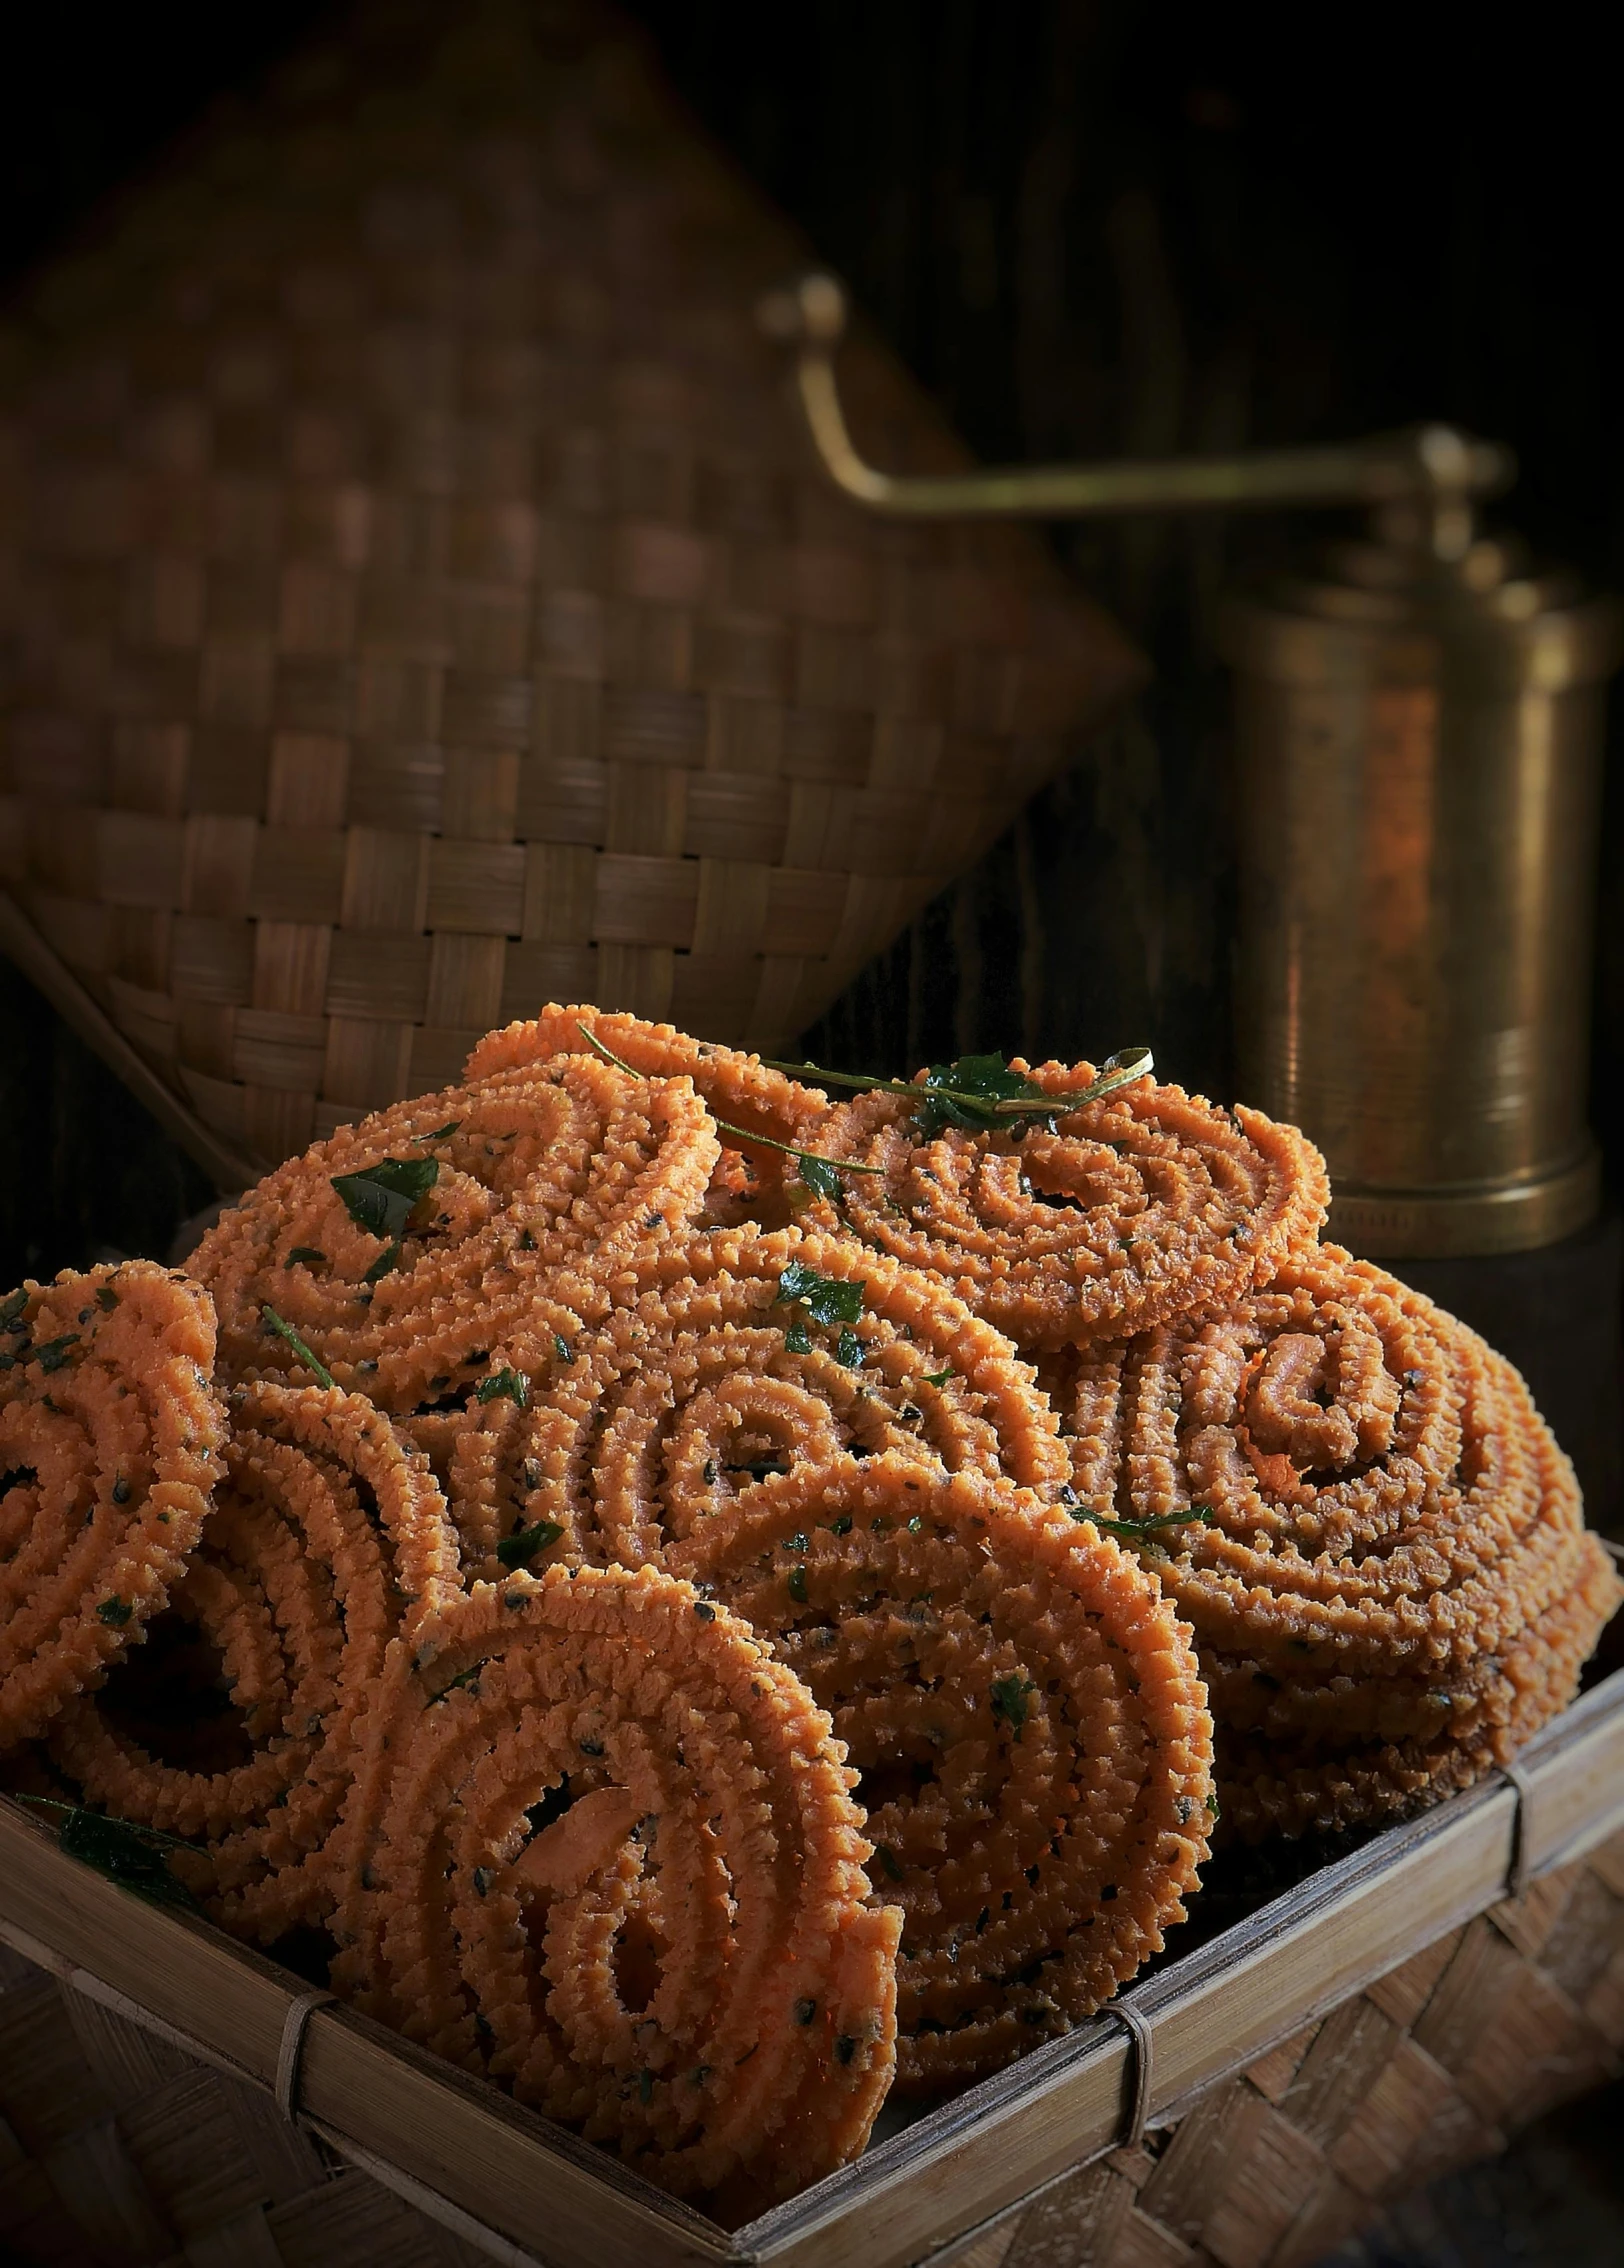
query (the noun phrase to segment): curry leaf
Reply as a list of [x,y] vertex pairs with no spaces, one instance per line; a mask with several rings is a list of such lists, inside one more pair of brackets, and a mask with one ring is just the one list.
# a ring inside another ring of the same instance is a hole
[[416,1206],[438,1180],[439,1160],[432,1158],[386,1159],[353,1172],[330,1177],[332,1184],[355,1223],[372,1234],[389,1241],[397,1240]]
[[862,1312],[867,1283],[824,1276],[800,1262],[792,1260],[781,1270],[776,1304],[801,1305],[813,1322],[827,1326],[856,1323]]
[[1154,1541],[1161,1533],[1194,1525],[1209,1525],[1213,1517],[1211,1509],[1203,1505],[1193,1505],[1186,1511],[1152,1516],[1142,1519],[1118,1519],[1079,1510],[1072,1512],[1073,1519],[1091,1522],[1101,1530],[1127,1543],[1135,1545]]
[[801,1152],[800,1180],[817,1196],[828,1199],[838,1198],[840,1189],[839,1170],[833,1162],[815,1153]]
[[509,1366],[505,1366],[481,1382],[476,1389],[475,1398],[478,1403],[488,1403],[500,1397],[510,1398],[522,1411],[528,1404],[528,1381],[523,1373]]
[[916,1116],[924,1137],[932,1138],[949,1125],[976,1131],[994,1130],[1009,1122],[1009,1114],[998,1107],[1013,1102],[1032,1104],[1034,1118],[1051,1119],[1057,1109],[1055,1098],[1010,1069],[1001,1055],[963,1056],[951,1064],[929,1066],[923,1081],[924,1097]]
[[62,1815],[57,1837],[61,1850],[138,1895],[157,1902],[199,1911],[191,1892],[169,1872],[167,1854],[170,1850],[198,1848],[164,1832],[51,1798],[24,1796],[21,1801]]
[[766,1059],[767,1067],[805,1077],[818,1084],[884,1092],[917,1101],[923,1085],[927,1099],[920,1119],[928,1136],[940,1131],[943,1124],[955,1123],[981,1130],[1013,1123],[1011,1131],[1024,1132],[1024,1121],[1048,1122],[1058,1115],[1076,1110],[1154,1072],[1151,1048],[1138,1044],[1112,1054],[1088,1086],[1057,1095],[1022,1079],[998,1056],[965,1057],[950,1065],[932,1065],[920,1081],[911,1082],[874,1075],[833,1072],[810,1062],[795,1063]]
[[993,1681],[990,1690],[991,1709],[994,1721],[1008,1724],[1018,1740],[1028,1715],[1029,1696],[1037,1690],[1035,1684],[1017,1672]]
[[565,1532],[561,1524],[550,1521],[541,1521],[500,1540],[496,1547],[496,1556],[503,1566],[511,1570],[527,1566],[534,1556],[557,1541]]

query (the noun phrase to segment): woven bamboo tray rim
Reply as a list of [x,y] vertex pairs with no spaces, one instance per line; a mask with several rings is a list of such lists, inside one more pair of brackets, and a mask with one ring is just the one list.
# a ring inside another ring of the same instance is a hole
[[[1131,2118],[1136,2084],[1148,2085],[1149,2124],[1174,2124],[1206,2093],[1529,1880],[1573,1863],[1624,1825],[1624,1671],[1616,1672],[1547,1728],[1518,1757],[1515,1773],[1458,1796],[1318,1872],[1123,1997],[1149,2030],[1148,2073],[1126,2023],[1109,2012],[923,2117],[844,2170],[732,2234],[650,2186],[614,2160],[343,2006],[327,2005],[309,2016],[301,2070],[300,2114],[330,2147],[461,2236],[512,2262],[536,2252],[555,2268],[647,2268],[648,2261],[879,2268],[954,2256],[1054,2181],[1112,2150]],[[0,1799],[0,1939],[64,1982],[130,2014],[132,2001],[169,2038],[233,2075],[273,2089],[288,2010],[309,1988],[206,1923],[142,1904],[57,1850],[54,1837],[17,1803]]]

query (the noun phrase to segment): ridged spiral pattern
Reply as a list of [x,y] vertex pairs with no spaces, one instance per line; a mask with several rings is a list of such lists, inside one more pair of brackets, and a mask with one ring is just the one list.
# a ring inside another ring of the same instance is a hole
[[[1069,1465],[1053,1412],[1006,1341],[940,1285],[841,1238],[741,1230],[671,1241],[613,1279],[614,1308],[595,1331],[584,1332],[533,1395],[526,1491],[507,1493],[506,1529],[544,1519],[564,1530],[551,1555],[567,1556],[574,1538],[590,1560],[659,1564],[670,1541],[746,1506],[772,1472],[845,1455],[907,1455],[940,1471],[974,1470],[1052,1491],[1065,1483]],[[860,1310],[850,1326],[818,1323],[783,1291],[793,1267],[862,1293]],[[450,1479],[453,1509],[461,1521],[457,1482]],[[469,1428],[490,1425],[469,1410]]]
[[[687,1081],[633,1078],[594,1058],[578,1055],[510,1068],[374,1115],[312,1147],[256,1185],[206,1236],[189,1264],[217,1303],[222,1368],[229,1376],[308,1375],[295,1352],[265,1319],[268,1306],[294,1330],[337,1382],[398,1415],[477,1380],[493,1347],[504,1343],[532,1370],[547,1362],[554,1338],[579,1328],[569,1305],[549,1302],[554,1277],[580,1288],[584,1265],[600,1272],[684,1227],[700,1206],[720,1149],[703,1105]],[[399,1161],[434,1161],[436,1176],[406,1221],[391,1262],[391,1239],[358,1224],[333,1179]]]
[[51,1729],[52,1756],[94,1806],[184,1838],[207,1855],[177,1858],[176,1869],[227,1926],[270,1942],[292,1927],[324,1921],[333,1901],[323,1853],[354,1771],[359,1736],[391,1640],[461,1588],[456,1538],[427,1465],[370,1403],[342,1392],[261,1382],[234,1391],[223,1480],[203,1538],[173,1596],[181,1644],[201,1642],[217,1653],[239,1724],[238,1755],[210,1770],[168,1762],[93,1695],[69,1706]]
[[853,1763],[876,1854],[872,1878],[905,1912],[898,1971],[898,2084],[930,2092],[978,2078],[1092,2012],[1156,1950],[1196,1881],[1210,1823],[1210,1723],[1188,1634],[1152,1579],[1112,1541],[1030,1494],[970,1472],[947,1476],[890,1454],[800,1469],[765,1483],[732,1520],[701,1523],[671,1563],[763,1634],[826,1710]]
[[841,1750],[810,1696],[742,1623],[659,1571],[553,1569],[474,1589],[393,1651],[368,1717],[366,1750],[338,1843],[343,1880],[334,1981],[362,2008],[581,2132],[678,2195],[706,2194],[711,2211],[735,2221],[832,2170],[861,2149],[893,2072],[896,1911],[873,1902],[862,1864],[869,1853]]
[[164,1607],[202,1530],[225,1428],[224,1404],[211,1383],[215,1352],[214,1318],[207,1296],[183,1278],[142,1260],[61,1273],[49,1286],[27,1281],[5,1304],[6,1322],[0,1329],[0,1752],[38,1736],[73,1695],[94,1686]]
[[1160,1328],[1117,1348],[1060,1359],[1048,1373],[1072,1441],[1075,1491],[1084,1506],[1121,1521],[1176,1523],[1147,1531],[1147,1562],[1195,1629],[1220,1731],[1220,1791],[1226,1825],[1244,1834],[1350,1826],[1466,1784],[1500,1761],[1574,1694],[1579,1669],[1623,1593],[1584,1517],[1574,1476],[1515,1371],[1468,1329],[1381,1270],[1330,1245],[1286,1263],[1269,1287],[1198,1329]]
[[712,1178],[704,1226],[730,1226],[749,1216],[769,1226],[786,1226],[791,1206],[806,1195],[796,1188],[799,1164],[773,1144],[819,1148],[818,1129],[831,1113],[826,1097],[767,1065],[754,1054],[695,1039],[673,1027],[585,1005],[547,1005],[536,1018],[489,1033],[468,1057],[467,1076],[476,1078],[513,1065],[579,1052],[591,1044],[581,1036],[584,1024],[604,1048],[639,1072],[658,1078],[687,1077],[717,1121],[765,1140],[739,1142],[739,1134],[723,1133],[723,1156]]
[[932,1137],[919,1128],[920,1103],[882,1091],[864,1094],[834,1110],[817,1143],[829,1156],[881,1167],[880,1175],[845,1174],[838,1203],[826,1198],[804,1216],[809,1224],[843,1230],[902,1263],[936,1274],[1022,1348],[1044,1349],[1123,1336],[1175,1316],[1213,1313],[1267,1279],[1289,1252],[1312,1242],[1328,1206],[1328,1183],[1322,1157],[1298,1131],[1249,1110],[1223,1111],[1174,1087],[1139,1081],[1071,1111],[1064,1098],[1094,1081],[1093,1066],[1028,1065],[1017,1059],[1009,1067],[1057,1099],[1055,1131],[978,1131],[949,1124]]

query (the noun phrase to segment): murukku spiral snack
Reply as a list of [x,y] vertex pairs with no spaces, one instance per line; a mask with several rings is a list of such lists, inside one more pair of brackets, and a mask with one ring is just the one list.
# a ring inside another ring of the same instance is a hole
[[36,1737],[71,1697],[96,1683],[163,1608],[203,1527],[225,1425],[224,1407],[210,1384],[215,1355],[215,1317],[205,1292],[150,1262],[133,1261],[60,1274],[49,1286],[28,1282],[0,1303],[0,1751]]
[[365,1753],[336,1847],[342,1878],[334,1982],[367,2012],[620,2154],[648,2178],[735,2221],[830,2171],[860,2151],[892,2075],[898,1913],[873,1902],[862,1865],[869,1852],[841,1752],[809,1694],[745,1625],[661,1572],[556,1568],[477,1589],[429,1620],[392,1654],[368,1720]]
[[832,1159],[880,1168],[877,1174],[842,1172],[838,1199],[823,1197],[803,1218],[947,1280],[974,1309],[1026,1350],[1094,1343],[1176,1317],[1213,1314],[1269,1277],[1288,1253],[1312,1242],[1328,1206],[1328,1181],[1320,1153],[1296,1130],[1248,1109],[1224,1110],[1146,1077],[1068,1110],[1065,1098],[1095,1085],[1095,1068],[1014,1062],[1003,1083],[1031,1090],[1030,1115],[992,1122],[990,1101],[977,1123],[959,1123],[922,1073],[917,1099],[877,1089],[838,1107],[818,1134],[818,1148]]
[[[396,1421],[400,1431],[425,1453],[444,1494],[447,1508],[458,1534],[466,1580],[498,1581],[519,1568],[539,1573],[544,1565],[603,1561],[605,1554],[592,1506],[571,1483],[571,1457],[576,1445],[576,1425],[566,1411],[532,1402],[528,1378],[500,1360],[462,1408],[421,1413]],[[581,1357],[571,1348],[568,1365],[573,1371]]]
[[776,1471],[847,1455],[904,1454],[943,1470],[973,1469],[1051,1491],[1065,1484],[1069,1467],[1050,1406],[1003,1337],[973,1314],[939,1281],[899,1267],[849,1241],[788,1230],[770,1234],[745,1230],[672,1240],[611,1280],[615,1307],[596,1330],[584,1333],[530,1400],[567,1423],[530,1462],[543,1484],[523,1501],[522,1518],[579,1539],[589,1557],[632,1565],[660,1563],[665,1547],[710,1517],[746,1505],[754,1488]]
[[[323,1920],[332,1903],[323,1854],[356,1764],[358,1737],[392,1638],[460,1592],[457,1544],[428,1467],[369,1402],[343,1392],[260,1382],[233,1391],[225,1477],[203,1537],[173,1595],[173,1644],[212,1652],[235,1719],[235,1754],[200,1761],[184,1736],[178,1762],[146,1727],[131,1731],[114,1682],[64,1709],[49,1733],[53,1757],[94,1806],[198,1844],[206,1858],[176,1857],[175,1866],[227,1926],[270,1942],[295,1925]],[[179,1694],[183,1737],[200,1699],[194,1686]]]
[[221,1366],[232,1376],[311,1373],[309,1355],[335,1380],[399,1414],[475,1383],[494,1345],[524,1340],[526,1370],[544,1369],[555,1341],[580,1327],[565,1297],[549,1307],[549,1285],[572,1269],[605,1267],[684,1227],[699,1209],[720,1148],[702,1103],[687,1081],[633,1078],[601,1060],[581,1054],[511,1067],[374,1115],[318,1144],[266,1177],[208,1232],[190,1262],[219,1309]]
[[[694,1039],[668,1025],[650,1023],[629,1014],[604,1012],[592,1006],[550,1004],[534,1019],[488,1033],[469,1057],[466,1072],[471,1079],[514,1065],[576,1053],[593,1043],[635,1071],[657,1078],[686,1077],[703,1099],[727,1141],[739,1145],[713,1193],[709,1226],[731,1226],[746,1215],[773,1226],[784,1225],[790,1186],[797,1183],[798,1161],[779,1146],[821,1148],[817,1132],[831,1114],[827,1098],[746,1052]],[[735,1218],[726,1217],[731,1199]]]
[[1159,1947],[1206,1855],[1212,1730],[1186,1628],[1131,1553],[1037,1497],[976,1473],[942,1474],[890,1454],[798,1469],[770,1480],[731,1519],[701,1523],[669,1563],[762,1633],[828,1712],[854,1766],[876,1853],[872,1878],[905,1912],[898,1972],[898,2085],[931,2092],[981,2076],[1094,2011]]
[[1050,1377],[1073,1441],[1074,1487],[1085,1508],[1138,1529],[1155,1575],[1195,1628],[1219,1730],[1219,1789],[1226,1828],[1244,1836],[1344,1827],[1414,1807],[1480,1777],[1572,1697],[1582,1664],[1624,1592],[1584,1522],[1573,1471],[1534,1408],[1521,1378],[1473,1333],[1380,1269],[1329,1246],[1288,1261],[1268,1287],[1200,1328],[1153,1330],[1125,1346],[1059,1360]]

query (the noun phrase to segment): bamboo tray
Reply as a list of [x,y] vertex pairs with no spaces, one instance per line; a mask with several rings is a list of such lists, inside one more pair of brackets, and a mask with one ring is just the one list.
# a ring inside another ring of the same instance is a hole
[[[1071,2261],[1135,2268],[1279,2268],[1316,2258],[1397,2186],[1502,2145],[1505,2129],[1608,2075],[1624,2039],[1624,1669],[1598,1685],[1524,1750],[1513,1772],[1389,1831],[1142,1982],[1104,2015],[881,2141],[858,2163],[732,2234],[664,2196],[610,2158],[337,2004],[203,1922],[145,1904],[61,1853],[32,1813],[0,1800],[0,1931],[26,1992],[61,1992],[75,2033],[97,2032],[103,2104],[76,2133],[36,2152],[89,2247],[50,2249],[37,2233],[8,2258],[265,2263],[544,2261],[548,2268],[648,2268],[649,2262],[819,2268],[1054,2268]],[[130,2043],[156,2034],[171,2064],[252,2103],[263,2130],[244,2188],[225,2179],[228,2225],[201,2227],[196,2184],[169,2219],[150,2201],[152,2148],[130,2160],[108,2064],[108,2027],[128,2041],[113,2059],[135,2093]],[[37,2060],[38,2020],[25,2056],[6,2050],[8,1993],[0,1993],[0,2111],[25,2130],[54,2083]],[[302,2151],[296,2242],[276,2243],[291,2176],[263,2168]],[[21,2209],[0,2123],[0,2251]],[[85,2169],[124,2200],[109,2220]]]

